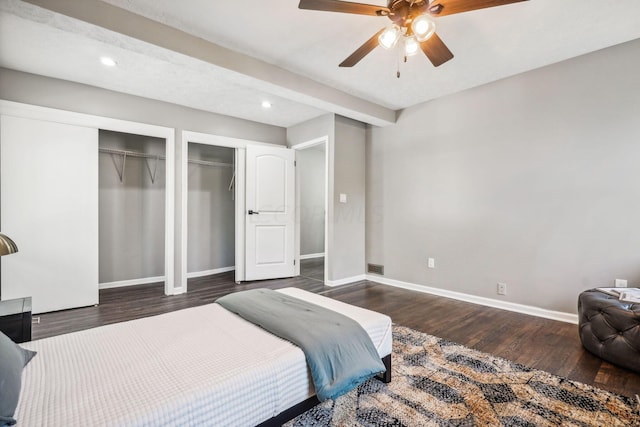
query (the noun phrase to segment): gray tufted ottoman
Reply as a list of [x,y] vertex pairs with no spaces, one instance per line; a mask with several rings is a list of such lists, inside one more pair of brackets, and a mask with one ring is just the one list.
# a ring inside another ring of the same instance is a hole
[[640,373],[640,304],[619,301],[619,298],[591,289],[580,294],[578,303],[579,321],[579,330],[581,342],[586,349],[603,359],[636,372]]

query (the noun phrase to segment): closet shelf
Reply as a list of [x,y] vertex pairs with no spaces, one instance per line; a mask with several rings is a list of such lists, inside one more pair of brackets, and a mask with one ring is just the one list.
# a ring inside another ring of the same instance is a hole
[[[155,183],[158,167],[159,160],[166,160],[166,156],[119,149],[105,148],[99,148],[99,153],[111,154],[112,159],[116,168],[120,182],[123,182],[126,161],[127,157],[145,158],[147,167],[152,183]],[[196,164],[205,166],[222,167],[232,168],[234,164],[196,159],[188,159],[188,163]],[[122,161],[120,167],[118,165],[113,155],[122,156]],[[153,169],[149,163],[149,159],[156,160]]]
[[[107,148],[99,148],[99,152],[103,153],[120,155],[130,157],[144,158],[153,159],[166,160],[166,156],[162,155],[157,155],[126,150],[113,149]],[[188,163],[196,164],[201,165],[219,167],[233,167],[233,164],[229,163],[196,159],[188,159]]]

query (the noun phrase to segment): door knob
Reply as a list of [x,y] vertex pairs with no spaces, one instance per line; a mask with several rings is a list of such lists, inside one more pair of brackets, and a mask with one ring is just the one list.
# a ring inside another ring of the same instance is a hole
[[251,210],[248,210],[248,214],[250,215],[259,214],[259,212]]

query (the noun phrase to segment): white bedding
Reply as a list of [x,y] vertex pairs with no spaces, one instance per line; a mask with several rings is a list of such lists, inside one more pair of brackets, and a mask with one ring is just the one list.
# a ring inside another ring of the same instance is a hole
[[[23,371],[23,386],[16,414],[19,426],[151,426],[162,425],[197,426],[253,426],[308,398],[314,393],[303,352],[292,344],[270,334],[215,304],[203,306],[25,343],[24,347],[39,352]],[[340,312],[358,321],[369,334],[381,357],[391,353],[391,320],[386,316],[293,288],[288,288],[281,291]]]

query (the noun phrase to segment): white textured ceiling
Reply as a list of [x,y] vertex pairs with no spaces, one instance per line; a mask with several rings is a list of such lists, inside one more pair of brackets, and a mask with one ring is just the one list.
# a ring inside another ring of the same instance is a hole
[[[104,0],[110,4],[208,41],[212,47],[223,47],[238,54],[229,58],[194,57],[184,49],[159,46],[132,33],[124,34],[16,0],[0,0],[0,66],[60,78],[252,120],[287,127],[330,111],[375,124],[389,124],[388,113],[443,96],[640,37],[640,0],[535,0],[438,18],[438,34],[454,54],[454,59],[435,69],[423,55],[410,58],[407,64],[400,63],[401,78],[397,79],[398,53],[377,48],[352,69],[336,66],[372,35],[389,22],[387,18],[300,10],[297,0],[255,0],[233,1],[187,0]],[[101,55],[112,55],[120,65],[114,69],[104,69],[96,60]],[[270,110],[261,109],[260,101],[269,99],[275,107]],[[55,10],[57,1],[33,0]],[[371,4],[386,5],[385,1],[373,0]]]

